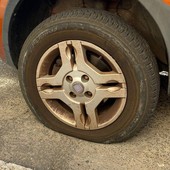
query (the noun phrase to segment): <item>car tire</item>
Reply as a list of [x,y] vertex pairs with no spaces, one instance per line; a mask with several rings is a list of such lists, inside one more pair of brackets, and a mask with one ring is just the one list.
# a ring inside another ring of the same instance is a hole
[[156,61],[146,41],[130,26],[119,17],[105,11],[89,9],[75,9],[52,16],[36,27],[28,37],[22,49],[19,60],[19,76],[21,88],[25,98],[32,112],[48,127],[54,130],[71,136],[90,141],[103,143],[122,142],[135,135],[146,124],[153,113],[156,107],[159,95],[159,76]]

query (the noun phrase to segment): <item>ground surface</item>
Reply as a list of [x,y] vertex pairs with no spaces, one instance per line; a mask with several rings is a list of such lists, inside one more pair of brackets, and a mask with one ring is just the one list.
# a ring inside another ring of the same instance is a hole
[[42,125],[31,112],[27,106],[24,100],[19,87],[17,75],[17,71],[0,62],[0,90],[1,88],[0,97],[0,160],[17,164],[37,170],[58,170],[56,169],[65,170],[65,169],[72,170],[104,170],[124,170],[122,169],[139,170],[157,170],[161,169],[166,170],[170,169],[170,99],[167,99],[164,90],[161,94],[161,98],[156,113],[144,130],[140,134],[124,143],[107,145],[91,143],[63,135],[50,130]]

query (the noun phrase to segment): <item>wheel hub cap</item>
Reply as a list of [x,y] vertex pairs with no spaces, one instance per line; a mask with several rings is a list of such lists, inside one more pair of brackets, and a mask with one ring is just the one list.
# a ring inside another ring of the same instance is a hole
[[67,74],[64,79],[63,86],[62,86],[65,91],[65,93],[70,101],[78,102],[82,104],[86,104],[85,103],[90,101],[95,93],[96,85],[93,81],[91,77],[87,74],[81,71],[75,70],[73,70],[73,71]]
[[78,94],[83,94],[84,90],[84,88],[83,84],[79,82],[75,82],[72,87],[73,91]]

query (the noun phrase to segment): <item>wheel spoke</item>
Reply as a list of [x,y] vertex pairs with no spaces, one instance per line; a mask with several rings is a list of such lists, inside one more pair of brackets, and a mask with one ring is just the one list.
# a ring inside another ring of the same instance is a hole
[[55,90],[51,89],[47,89],[45,90],[39,92],[39,93],[42,99],[46,99],[44,100],[51,99],[58,99],[65,103],[67,105],[72,109],[74,116],[76,124],[75,126],[78,128],[84,129],[85,123],[85,118],[83,112],[83,108],[81,104],[77,102],[77,103],[74,102],[69,99],[68,98],[65,94],[63,89],[57,89]]
[[83,111],[84,113],[83,106],[80,104],[73,104],[69,107],[71,107],[74,114],[75,121],[76,123],[76,127],[82,129],[86,128],[85,127],[85,119],[84,115]]
[[[60,88],[58,89],[53,90],[55,89],[47,89],[40,91],[39,92],[41,98],[44,99],[48,100],[49,99],[58,99],[63,100],[64,97],[65,99],[64,90]],[[68,99],[67,103],[69,101]]]
[[91,129],[97,129],[98,127],[98,115],[94,104],[93,106],[92,103],[86,103],[85,107],[86,109],[86,114],[87,112],[89,123],[88,121],[86,125],[90,128],[89,129],[93,130]]
[[54,76],[50,75],[47,75],[40,78],[37,78],[37,86],[40,87],[43,85],[47,84],[53,86],[61,86],[62,84],[56,77],[60,74],[58,74]]
[[[71,56],[71,51],[66,42],[63,42],[58,44],[59,49],[62,62],[62,65],[60,69],[57,74],[53,76],[49,75],[44,76],[40,78],[37,78],[37,86],[40,87],[45,84],[47,84],[53,86],[61,86],[63,81],[64,76],[69,72],[73,70],[73,64]],[[52,51],[54,47],[51,47],[51,49],[49,49],[50,52],[47,51],[45,55],[47,55]],[[56,49],[56,46],[55,47]]]
[[102,72],[100,71],[90,63],[87,61],[86,52],[85,48],[82,45],[80,41],[73,41],[72,44],[75,50],[76,60],[76,65],[78,70],[81,71],[87,72],[92,78],[95,83],[98,84],[105,84],[113,82],[113,83],[115,82],[124,83],[125,81],[123,75],[121,73],[117,73],[112,71],[113,72]]
[[95,80],[94,80],[96,84],[102,84],[113,83],[117,82],[120,83],[124,83],[125,81],[122,74],[117,73],[113,72],[104,72],[106,73],[98,72],[94,72],[94,76]]
[[127,93],[125,88],[123,88],[115,86],[116,87],[105,87],[97,88],[96,91],[96,96],[103,99],[108,98],[125,98],[127,97]]
[[96,93],[92,101],[86,103],[86,110],[88,117],[89,115],[90,121],[90,129],[96,129],[98,126],[98,115],[96,109],[97,111],[97,107],[103,99],[112,98],[126,98],[127,94],[126,93],[126,89],[118,87],[108,87],[110,88],[105,87],[101,87],[96,90]]

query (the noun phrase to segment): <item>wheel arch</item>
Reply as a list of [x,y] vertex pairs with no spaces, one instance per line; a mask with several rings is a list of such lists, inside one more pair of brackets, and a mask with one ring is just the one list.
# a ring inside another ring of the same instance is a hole
[[[47,10],[45,6],[42,5],[42,6],[37,3],[45,3],[45,0],[41,1],[42,0],[33,1],[35,0],[9,0],[6,8],[5,13],[3,27],[3,41],[6,59],[6,61],[9,65],[17,67],[18,65],[18,59],[21,48],[26,38],[32,30],[34,28],[43,20],[47,18],[48,13],[47,11],[44,15],[42,14],[39,18],[33,17],[41,13],[41,9],[43,11]],[[16,24],[18,28],[22,29],[22,37],[21,35],[16,33],[16,28],[14,31],[14,27],[16,26]],[[17,18],[18,14],[22,20],[21,24],[17,22]],[[16,39],[17,41],[18,39],[19,44],[14,44]],[[32,23],[28,26],[28,22]],[[26,26],[28,29],[25,29]],[[29,18],[30,16],[31,20]],[[27,15],[25,14],[28,13]],[[19,24],[21,25],[17,25],[18,24]]]
[[[164,1],[156,0],[152,0],[148,1],[138,0],[142,5],[149,13],[156,23],[158,27],[161,32],[163,39],[165,43],[167,55],[165,54],[166,56],[158,56],[158,59],[166,61],[166,57],[169,59],[170,57],[170,34],[169,30],[170,24],[170,20],[165,19],[168,18],[170,11],[170,7],[169,7],[162,2]],[[22,48],[22,44],[24,41],[24,39],[21,41],[20,48],[15,47],[13,45],[12,38],[11,34],[13,27],[12,23],[15,19],[15,15],[17,15],[16,11],[18,11],[22,5],[20,5],[27,2],[29,1],[25,0],[9,0],[6,10],[5,15],[3,29],[3,40],[6,56],[7,63],[11,65],[15,65],[17,68],[18,61],[17,57],[19,56],[14,52],[15,50],[11,50],[11,48],[16,48],[16,50],[19,53],[21,46]],[[49,16],[43,16],[40,18],[38,18],[29,30],[29,32],[44,19]],[[44,1],[39,0],[35,1],[31,0],[29,2],[34,4],[34,5]],[[158,15],[161,11],[162,15]],[[51,2],[55,1],[56,0],[51,0]],[[43,10],[48,10],[44,8],[43,8]],[[25,36],[29,34],[29,33],[25,34]],[[92,0],[88,0],[86,1],[90,1]],[[31,11],[27,11],[30,12],[31,14]],[[34,12],[36,11],[35,9]],[[23,18],[24,20],[24,15]]]
[[5,53],[6,61],[9,65],[14,66],[14,62],[13,62],[10,50],[9,43],[9,33],[8,35],[10,28],[10,24],[12,16],[16,8],[21,0],[9,0],[7,5],[4,17],[3,30],[3,42]]
[[[170,6],[169,1],[167,1],[161,0],[163,1],[157,0],[151,0],[147,1],[139,0],[139,1],[147,10],[153,18],[157,24],[161,32],[164,39],[166,48],[168,63],[168,70],[167,70],[170,74],[170,30],[169,32],[170,24],[170,20],[168,19],[170,15]],[[170,79],[169,77],[168,90],[168,95],[170,95]]]
[[[169,6],[162,1],[158,0],[151,0],[147,1],[139,0],[139,1],[150,14],[153,18],[157,24],[161,32],[165,42],[167,48],[168,58],[169,60],[170,56],[170,30],[169,32],[170,24],[170,20],[166,19],[170,17],[170,6]],[[161,16],[160,14],[161,12]]]

